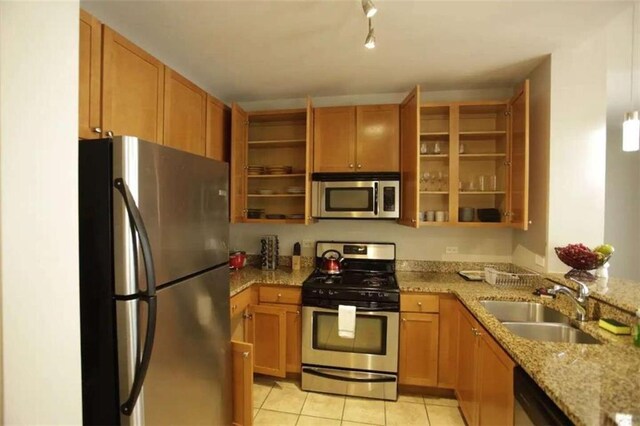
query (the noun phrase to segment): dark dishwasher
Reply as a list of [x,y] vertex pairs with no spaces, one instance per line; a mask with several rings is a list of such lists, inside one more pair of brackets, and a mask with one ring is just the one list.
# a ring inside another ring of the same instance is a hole
[[568,418],[547,395],[521,367],[515,367],[514,372],[515,420],[515,425],[534,425],[538,426],[557,425],[570,425],[574,424]]

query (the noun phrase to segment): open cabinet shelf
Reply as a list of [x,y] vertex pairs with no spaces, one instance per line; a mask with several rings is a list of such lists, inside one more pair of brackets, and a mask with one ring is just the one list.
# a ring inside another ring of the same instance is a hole
[[[440,227],[451,226],[467,228],[497,228],[512,227],[526,230],[528,223],[528,117],[529,86],[526,80],[510,100],[438,103],[421,103],[419,86],[410,93],[401,105],[401,125],[404,133],[401,156],[403,160],[403,187],[401,192],[403,208],[407,214],[403,214],[400,223],[415,227]],[[496,209],[502,222],[483,222],[478,219],[477,209]],[[444,222],[426,221],[427,211],[444,212],[450,220]],[[459,213],[460,208],[473,208],[473,222],[460,222]],[[417,141],[419,145],[417,151],[414,145]]]
[[[309,223],[310,207],[312,135],[312,112],[310,100],[306,108],[295,109],[246,112],[235,103],[232,109],[231,215],[231,223]],[[292,173],[274,174],[248,174],[249,165],[270,166],[283,166],[291,168]],[[298,215],[302,218],[269,219],[264,216],[273,214],[289,216]],[[261,218],[248,218],[248,210],[262,210]],[[270,194],[260,194],[264,190],[273,192]]]

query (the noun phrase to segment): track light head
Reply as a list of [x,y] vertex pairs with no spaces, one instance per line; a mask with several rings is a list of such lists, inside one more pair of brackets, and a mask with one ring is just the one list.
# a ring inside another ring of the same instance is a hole
[[362,6],[365,14],[367,18],[371,18],[372,17],[377,13],[377,9],[373,3],[372,0],[362,0]]
[[367,49],[371,49],[375,48],[375,37],[374,30],[371,26],[371,21],[369,18],[369,31],[365,41],[364,45]]

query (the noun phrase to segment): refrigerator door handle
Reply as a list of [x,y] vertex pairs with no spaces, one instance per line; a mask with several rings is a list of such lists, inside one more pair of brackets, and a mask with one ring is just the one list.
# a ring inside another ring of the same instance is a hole
[[121,412],[126,415],[131,415],[140,394],[149,365],[153,347],[156,326],[157,308],[155,274],[154,266],[150,243],[146,229],[139,210],[128,187],[122,178],[116,178],[114,184],[115,187],[121,194],[128,213],[129,220],[136,232],[139,238],[145,268],[147,285],[145,293],[140,295],[140,300],[145,301],[148,305],[148,311],[147,326],[143,351],[141,359],[137,365],[131,390],[128,398],[120,407]]

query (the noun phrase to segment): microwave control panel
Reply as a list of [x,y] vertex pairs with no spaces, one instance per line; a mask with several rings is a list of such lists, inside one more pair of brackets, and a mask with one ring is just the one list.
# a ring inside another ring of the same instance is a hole
[[396,187],[383,187],[383,211],[392,212],[396,210],[395,202],[396,196],[395,191],[396,193]]

